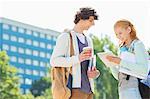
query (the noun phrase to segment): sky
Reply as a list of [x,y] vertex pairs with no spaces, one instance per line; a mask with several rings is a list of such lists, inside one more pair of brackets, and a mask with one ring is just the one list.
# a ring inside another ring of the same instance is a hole
[[146,47],[146,49],[150,48],[150,1],[148,0],[0,0],[0,17],[4,17],[7,18],[21,22],[43,28],[50,29],[60,32],[67,28],[72,29],[74,25],[73,21],[75,13],[82,7],[90,7],[94,8],[97,12],[99,16],[99,20],[95,21],[95,26],[93,26],[87,31],[88,35],[90,32],[99,38],[104,37],[102,36],[107,35],[110,37],[111,41],[115,43],[117,46],[118,42],[114,33],[113,26],[116,21],[122,19],[126,19],[130,21],[134,24],[135,28],[136,29],[138,38],[142,41]]

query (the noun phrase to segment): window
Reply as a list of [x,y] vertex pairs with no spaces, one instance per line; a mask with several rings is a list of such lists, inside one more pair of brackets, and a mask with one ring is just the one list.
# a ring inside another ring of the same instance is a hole
[[5,44],[3,44],[3,50],[9,50],[9,45]]
[[23,43],[24,43],[24,38],[19,37],[18,42]]
[[45,43],[41,42],[40,41],[40,46],[41,48],[45,48]]
[[40,60],[40,65],[41,67],[45,67],[45,63],[41,61]]
[[33,54],[34,56],[38,56],[38,51],[34,50],[33,49]]
[[27,65],[31,65],[31,59],[26,59],[26,63]]
[[48,49],[52,49],[52,45],[50,44],[48,44],[47,47]]
[[26,34],[31,35],[32,35],[32,31],[31,30],[27,30],[26,33]]
[[45,38],[45,34],[44,33],[40,33],[40,37],[43,38]]
[[54,35],[53,40],[56,41],[57,37],[56,38]]
[[44,52],[40,52],[40,57],[45,57],[45,53]]
[[23,68],[19,68],[19,73],[25,74],[24,73],[24,69]]
[[48,40],[52,40],[52,36],[48,34],[47,33],[47,38]]
[[44,71],[40,71],[40,76],[45,76],[45,72]]
[[26,42],[26,44],[31,45],[32,45],[32,41],[29,39],[27,39]]
[[39,64],[37,60],[33,60],[33,65],[38,66]]
[[12,31],[16,32],[17,31],[17,27],[16,26],[12,26]]
[[25,84],[30,85],[32,84],[32,80],[28,78],[25,79]]
[[31,90],[27,89],[25,91],[26,95],[28,93],[30,93],[30,91]]
[[21,93],[24,94],[25,92],[23,88],[21,88]]
[[33,36],[38,37],[39,33],[38,33],[34,31],[33,34]]
[[32,70],[28,69],[26,69],[26,74],[31,75],[32,75]]
[[51,56],[51,54],[49,53],[47,53],[47,58],[50,58]]
[[17,37],[15,36],[11,36],[10,40],[11,38],[11,42],[12,41],[16,42],[17,41]]
[[20,84],[24,84],[24,79],[22,78],[19,79]]
[[37,47],[39,46],[39,43],[37,41],[33,41],[33,45]]
[[32,51],[31,50],[27,48],[25,53],[28,55],[31,55],[32,53]]
[[11,56],[10,60],[13,62],[17,62],[17,58],[15,56]]
[[19,28],[18,31],[18,32],[23,33],[24,33],[24,29],[23,28]]
[[24,64],[24,59],[22,58],[18,58],[18,62],[22,64]]
[[24,49],[20,47],[19,46],[18,52],[22,54],[24,54]]
[[33,70],[33,75],[37,75],[36,76],[38,75],[38,71],[37,70]]
[[7,34],[3,34],[3,39],[8,40],[9,40],[9,35]]
[[7,24],[3,24],[3,29],[7,29],[8,30],[9,29],[9,25]]
[[15,46],[11,46],[11,48],[10,48],[12,52],[17,52],[17,48]]

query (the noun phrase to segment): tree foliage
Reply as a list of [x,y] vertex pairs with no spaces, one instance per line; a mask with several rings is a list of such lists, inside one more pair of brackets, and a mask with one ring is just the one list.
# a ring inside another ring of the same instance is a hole
[[46,77],[42,77],[41,79],[34,81],[31,88],[30,89],[31,92],[35,97],[43,95],[46,89],[50,88],[51,85],[50,78]]
[[[96,79],[95,84],[95,99],[118,99],[118,89],[117,85],[118,85],[116,80],[113,77],[111,73],[109,68],[107,68],[101,60],[97,57],[96,58],[97,62],[96,60],[97,67],[101,74],[99,77],[99,78]],[[117,54],[117,47],[111,42],[109,37],[107,36],[103,37],[105,38],[98,39],[97,37],[93,36],[92,36],[94,48],[94,53],[96,56],[96,53],[100,52],[104,52],[104,50],[109,50],[113,52],[115,54]]]
[[35,97],[30,93],[26,94],[23,95],[20,91],[19,76],[17,74],[17,70],[13,65],[12,67],[9,63],[9,58],[6,52],[5,51],[1,51],[0,54],[0,99],[52,99],[51,96],[52,96],[51,94],[50,85],[51,87],[50,78],[41,78],[40,81],[36,81],[40,83],[36,84],[42,89],[43,94],[41,96]]
[[9,58],[6,53],[7,52],[4,51],[0,52],[0,95],[1,99],[19,99],[20,95],[19,84],[19,77],[15,74],[17,74],[17,69],[15,67],[11,66],[10,66],[9,62]]

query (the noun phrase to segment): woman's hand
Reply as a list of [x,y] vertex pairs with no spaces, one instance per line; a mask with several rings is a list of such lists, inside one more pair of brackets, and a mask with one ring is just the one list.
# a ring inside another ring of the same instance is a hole
[[118,57],[107,55],[106,58],[108,61],[113,62],[117,64],[120,64],[121,59]]
[[92,69],[87,71],[87,74],[89,78],[97,78],[100,74],[99,70],[96,69],[96,66],[93,66]]

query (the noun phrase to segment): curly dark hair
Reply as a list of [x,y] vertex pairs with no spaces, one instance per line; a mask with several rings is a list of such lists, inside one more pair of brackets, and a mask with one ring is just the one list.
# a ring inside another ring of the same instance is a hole
[[76,13],[74,23],[77,24],[80,20],[81,19],[85,20],[89,19],[90,16],[94,16],[94,19],[97,20],[98,20],[98,15],[97,15],[95,10],[89,7],[83,7],[85,8],[81,8],[79,9],[81,10]]

